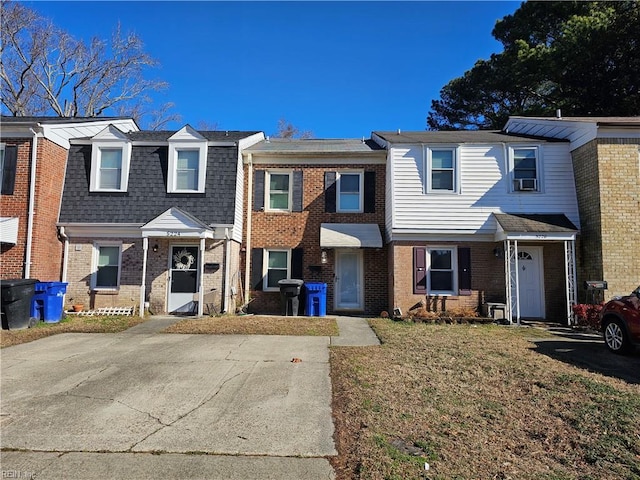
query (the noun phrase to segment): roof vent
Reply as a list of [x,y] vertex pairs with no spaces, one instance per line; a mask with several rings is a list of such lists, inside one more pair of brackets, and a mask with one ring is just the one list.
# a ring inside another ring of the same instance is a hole
[[362,143],[365,144],[365,138],[363,135],[362,139]]
[[401,135],[401,130],[399,127],[397,130],[397,135]]
[[266,136],[265,142],[268,143],[270,143],[270,137],[268,136]]
[[557,119],[561,119],[562,117],[561,113],[561,109],[557,109],[556,112],[556,117]]

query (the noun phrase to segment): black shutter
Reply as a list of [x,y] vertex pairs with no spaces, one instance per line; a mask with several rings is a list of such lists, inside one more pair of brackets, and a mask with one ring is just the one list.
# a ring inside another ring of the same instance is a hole
[[292,248],[291,269],[291,278],[296,279],[303,279],[303,248]]
[[302,170],[297,170],[293,172],[293,184],[292,207],[292,212],[303,212],[303,174]]
[[2,174],[2,179],[1,194],[12,195],[14,191],[16,171],[17,167],[17,146],[5,146],[4,159],[4,164]]
[[364,213],[375,213],[375,171],[366,171],[364,174]]
[[458,248],[458,277],[459,295],[471,295],[471,249],[466,247],[462,248]]
[[259,211],[264,210],[265,182],[265,170],[254,170],[254,186],[253,211]]
[[414,283],[413,294],[426,294],[427,290],[426,252],[426,247],[413,247],[413,271]]
[[251,251],[252,258],[251,259],[251,274],[253,289],[260,292],[263,288],[263,249],[259,248],[253,248]]
[[325,172],[325,212],[336,212],[336,172]]

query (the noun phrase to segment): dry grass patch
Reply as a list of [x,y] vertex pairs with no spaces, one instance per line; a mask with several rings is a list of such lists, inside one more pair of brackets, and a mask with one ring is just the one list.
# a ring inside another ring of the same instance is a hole
[[259,335],[282,335],[305,336],[335,336],[339,334],[335,318],[319,317],[295,317],[261,316],[248,315],[246,316],[229,316],[209,317],[194,319],[185,319],[165,329],[162,333],[197,334],[236,334]]
[[[386,320],[372,320],[372,325],[383,342],[382,347],[343,347],[331,349],[331,367],[333,387],[333,406],[338,456],[331,459],[339,479],[540,479],[553,480],[640,479],[640,386],[586,371],[534,352],[535,346],[525,338],[544,336],[544,331],[493,326],[411,324]],[[425,473],[424,462],[431,466]]]
[[29,342],[52,335],[63,333],[112,333],[121,332],[146,320],[136,316],[68,316],[58,323],[50,323],[40,322],[33,327],[28,329],[16,330],[1,330],[0,337],[0,347],[4,348],[10,346]]

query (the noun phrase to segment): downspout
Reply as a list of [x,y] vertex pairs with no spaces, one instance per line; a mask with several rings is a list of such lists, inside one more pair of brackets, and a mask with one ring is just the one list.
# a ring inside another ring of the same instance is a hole
[[63,252],[62,278],[62,282],[67,282],[68,268],[68,259],[69,239],[65,232],[64,226],[59,226],[59,236],[63,239],[64,243]]
[[252,203],[253,181],[253,175],[252,154],[248,153],[248,176],[247,183],[248,187],[247,192],[247,223],[246,227],[247,231],[246,235],[245,252],[245,264],[244,295],[244,305],[249,304],[250,288],[250,276],[251,254],[251,242],[252,220]]
[[230,254],[230,241],[229,228],[225,228],[225,261],[224,284],[224,292],[222,309],[222,313],[226,313],[228,310],[228,301],[230,293],[230,284],[229,286],[230,278]]
[[30,278],[31,257],[33,230],[35,211],[36,180],[37,164],[38,133],[33,128],[29,128],[33,136],[31,158],[30,183],[29,198],[26,245],[24,271],[24,278],[26,279]]
[[[61,281],[65,283],[67,282],[68,268],[68,261],[69,239],[67,235],[66,235],[64,226],[59,226],[59,236],[63,239],[64,243],[63,251],[63,255],[62,276]],[[66,287],[65,292],[63,296],[63,305],[67,304],[66,303]]]

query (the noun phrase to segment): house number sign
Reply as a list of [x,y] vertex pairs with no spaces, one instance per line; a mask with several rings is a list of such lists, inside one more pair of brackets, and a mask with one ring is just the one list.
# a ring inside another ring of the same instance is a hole
[[170,237],[176,237],[181,235],[181,233],[177,231],[167,231],[167,236]]

